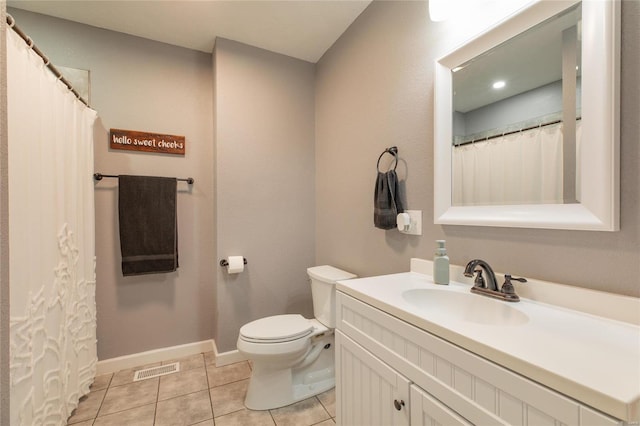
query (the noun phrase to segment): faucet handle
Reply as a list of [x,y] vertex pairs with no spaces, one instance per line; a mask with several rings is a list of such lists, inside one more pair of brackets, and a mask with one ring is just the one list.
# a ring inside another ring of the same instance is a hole
[[511,280],[519,281],[524,283],[527,282],[526,278],[517,277],[513,277],[513,276],[509,274],[505,274],[505,279],[504,283],[501,288],[500,292],[505,294],[514,295],[515,295],[515,291],[512,282],[511,284]]
[[473,271],[474,272],[477,274],[474,280],[474,287],[485,287],[485,282],[484,278],[482,274],[482,269],[478,268]]

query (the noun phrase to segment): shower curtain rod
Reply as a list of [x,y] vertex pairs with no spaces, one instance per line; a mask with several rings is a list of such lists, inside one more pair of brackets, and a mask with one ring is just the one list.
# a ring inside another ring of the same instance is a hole
[[[98,173],[94,173],[94,176],[93,174],[95,180],[98,181],[102,180],[104,178],[119,178],[119,175],[109,175]],[[194,179],[191,177],[187,177],[189,178],[176,178],[177,181],[182,181],[186,182],[190,185],[194,183]]]
[[21,30],[16,24],[16,20],[10,14],[6,14],[6,21],[8,26],[28,44],[29,48],[33,50],[36,54],[42,58],[47,67],[58,79],[64,83],[67,87],[76,97],[80,101],[88,107],[90,107],[89,103],[74,89],[72,85],[50,61],[48,57],[35,45],[34,41]]
[[[489,140],[522,132],[552,125],[562,123],[562,120],[556,120],[548,122],[539,124],[516,130],[503,133],[499,133],[494,135],[482,138],[456,143],[453,144],[454,147],[464,146],[478,142],[483,142]],[[581,120],[581,117],[577,117],[575,121]]]

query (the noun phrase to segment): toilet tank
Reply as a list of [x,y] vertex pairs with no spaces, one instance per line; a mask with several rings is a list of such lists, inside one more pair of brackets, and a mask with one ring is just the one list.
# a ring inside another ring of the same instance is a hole
[[307,272],[311,281],[312,296],[314,311],[314,317],[323,324],[330,328],[335,328],[336,321],[335,314],[335,287],[336,281],[356,278],[356,275],[328,265],[309,267]]

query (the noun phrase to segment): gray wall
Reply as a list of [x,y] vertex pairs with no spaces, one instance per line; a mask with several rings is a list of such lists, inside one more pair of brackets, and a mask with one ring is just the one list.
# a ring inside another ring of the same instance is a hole
[[[427,2],[373,2],[317,64],[316,103],[316,210],[317,218],[316,239],[317,263],[336,264],[362,276],[407,271],[410,257],[432,258],[436,239],[445,238],[452,263],[463,264],[476,257],[486,259],[496,270],[534,278],[640,297],[640,229],[638,148],[640,83],[639,51],[640,37],[640,1],[624,1],[622,7],[621,171],[621,231],[614,233],[433,225],[433,72],[435,59],[454,48],[466,37],[463,26],[448,22],[435,24],[429,21]],[[423,236],[408,236],[373,228],[372,205],[376,161],[383,148],[397,144],[401,160],[400,175],[406,178],[407,208],[423,210]]]
[[[107,174],[130,174],[185,177],[192,176],[196,181],[191,189],[183,182],[178,183],[178,216],[180,267],[177,272],[124,278],[121,273],[117,213],[117,180],[106,179],[96,184],[96,221],[98,358],[105,359],[175,345],[210,339],[213,334],[215,303],[215,264],[213,232],[215,213],[213,209],[213,149],[211,55],[19,10],[10,9],[19,25],[57,65],[91,70],[91,104],[99,113],[100,120],[95,131],[95,170]],[[107,137],[109,128],[121,128],[186,136],[186,156],[176,156],[109,150]]]
[[[438,37],[428,33],[422,24],[428,22],[427,3],[373,2],[359,17],[317,64],[316,98],[316,259],[318,264],[331,264],[362,276],[367,276],[408,270],[410,256],[432,257],[435,246],[431,238],[402,235],[395,231],[383,231],[373,226],[373,193],[378,155],[387,147],[397,145],[402,159],[397,169],[400,178],[407,181],[406,208],[427,210],[431,202],[425,188],[432,179],[432,150],[425,137],[431,131],[428,89],[431,64],[424,57],[430,43],[437,43]],[[429,231],[430,211],[422,215]],[[385,168],[385,161],[381,161],[381,168]]]
[[247,269],[241,274],[229,276],[224,268],[218,268],[218,296],[215,340],[219,351],[235,350],[239,327],[255,318],[284,313],[299,313],[306,316],[313,314],[306,268],[313,265],[315,257],[314,244],[315,203],[314,188],[314,86],[315,68],[313,64],[224,39],[217,39],[215,50],[215,125],[216,154],[217,250],[220,258],[241,254],[248,259]]
[[8,233],[9,229],[8,218],[8,158],[7,117],[6,44],[6,2],[2,0],[0,4],[0,425],[9,425],[10,394],[9,351],[10,346],[9,337],[9,319],[10,315],[9,298],[9,245]]

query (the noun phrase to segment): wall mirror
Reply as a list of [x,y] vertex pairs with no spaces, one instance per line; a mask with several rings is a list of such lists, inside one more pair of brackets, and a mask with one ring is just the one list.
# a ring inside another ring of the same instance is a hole
[[436,61],[434,155],[435,161],[434,222],[442,224],[613,231],[619,230],[619,121],[618,117],[620,4],[618,0],[586,1],[537,1]]

